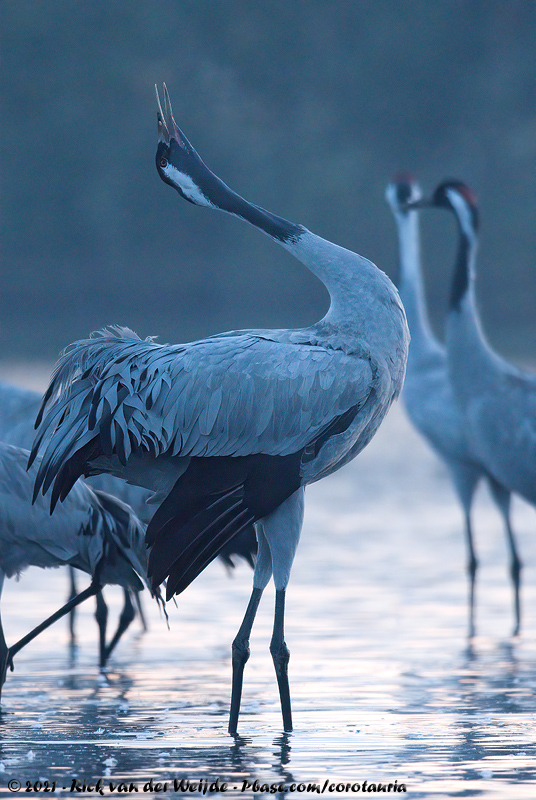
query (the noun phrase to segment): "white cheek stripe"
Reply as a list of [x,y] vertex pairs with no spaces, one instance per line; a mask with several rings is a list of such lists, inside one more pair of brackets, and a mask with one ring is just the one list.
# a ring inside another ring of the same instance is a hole
[[[402,208],[398,200],[397,193],[397,188],[395,184],[391,183],[386,187],[385,196],[393,214],[401,214],[405,215],[412,212],[408,210]],[[421,199],[422,197],[422,192],[420,188],[415,182],[410,185],[410,195],[407,200],[407,202],[411,203]]]
[[171,164],[169,164],[162,170],[170,180],[179,187],[184,194],[196,204],[204,206],[212,206],[210,202],[204,195],[188,174],[183,173]]
[[450,201],[456,210],[462,228],[465,234],[469,237],[471,241],[474,241],[475,237],[471,211],[466,202],[455,190],[447,189],[447,194]]

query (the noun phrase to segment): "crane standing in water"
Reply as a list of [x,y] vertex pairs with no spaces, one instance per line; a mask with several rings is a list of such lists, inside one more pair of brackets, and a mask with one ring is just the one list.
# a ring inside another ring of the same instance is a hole
[[[536,376],[511,365],[492,350],[485,338],[476,307],[474,286],[478,237],[478,209],[475,195],[469,187],[460,181],[447,180],[440,184],[430,198],[409,203],[408,208],[438,207],[446,209],[454,214],[458,225],[459,241],[452,281],[447,326],[447,349],[449,377],[465,426],[471,451],[490,475],[495,498],[508,513],[511,492],[517,494],[536,506]],[[511,526],[506,527],[511,558],[511,574],[516,593],[516,633],[520,624],[519,592],[521,564]]]
[[106,583],[117,584],[131,591],[140,592],[144,586],[140,578],[146,578],[146,553],[144,539],[145,529],[126,504],[103,492],[94,492],[82,482],[78,482],[62,507],[51,517],[46,500],[39,497],[32,506],[32,492],[38,465],[26,472],[29,451],[0,442],[0,595],[2,590],[5,576],[17,575],[30,565],[43,568],[70,565],[90,574],[93,578],[90,586],[10,648],[7,647],[0,620],[0,692],[5,680],[7,667],[13,668],[13,656],[43,630],[85,599],[99,592]]
[[274,627],[270,646],[279,687],[284,729],[293,730],[288,675],[289,652],[283,635],[286,590],[302,526],[305,486],[335,471],[356,456],[371,439],[402,387],[409,339],[404,311],[396,290],[386,275],[367,259],[326,240],[241,198],[210,171],[175,123],[166,89],[166,114],[158,107],[159,141],[155,160],[160,177],[193,204],[222,210],[246,220],[284,247],[324,282],[332,301],[326,316],[311,327],[298,329],[233,331],[186,344],[161,346],[121,328],[102,331],[94,338],[74,344],[58,364],[43,403],[38,434],[31,455],[44,451],[34,491],[52,489],[51,505],[66,497],[79,475],[106,471],[152,489],[161,503],[148,527],[149,571],[153,587],[167,579],[167,598],[182,592],[233,537],[255,522],[259,547],[251,597],[241,626],[233,644],[233,677],[229,732],[236,733],[245,664],[249,656],[249,637],[262,592],[273,574],[276,591]]
[[[449,375],[446,349],[434,336],[428,319],[421,267],[417,203],[421,198],[421,190],[411,176],[401,174],[387,186],[386,197],[394,216],[398,231],[400,273],[398,285],[407,316],[412,338],[409,351],[405,382],[402,397],[411,421],[444,462],[450,472],[455,489],[464,511],[468,556],[469,596],[469,635],[474,636],[474,602],[477,565],[471,521],[471,508],[477,483],[483,478],[487,480],[492,495],[503,518],[509,542],[513,540],[510,518],[510,492],[503,487],[485,467],[471,447],[467,421],[458,406]],[[519,575],[513,572],[515,608],[515,633],[519,630],[520,618]]]
[[[0,440],[18,447],[30,448],[35,435],[34,422],[39,409],[42,397],[38,392],[0,381]],[[108,608],[101,591],[97,592],[95,617],[99,628],[99,666],[104,667],[118,642],[133,620],[137,609],[143,629],[147,630],[139,593],[131,591],[130,587],[123,587],[124,601],[117,628],[109,642],[105,641],[108,617]],[[103,491],[118,498],[129,505],[141,522],[148,524],[155,507],[147,502],[152,492],[141,487],[128,484],[124,481],[107,474],[101,474],[89,479],[88,484],[92,489]],[[256,540],[254,531],[251,527],[246,530],[220,553],[220,559],[230,571],[235,565],[237,555],[246,560],[253,569],[256,550]],[[69,567],[70,577],[70,598],[75,597],[77,593],[74,567]],[[70,614],[70,624],[71,644],[75,643],[74,607]]]

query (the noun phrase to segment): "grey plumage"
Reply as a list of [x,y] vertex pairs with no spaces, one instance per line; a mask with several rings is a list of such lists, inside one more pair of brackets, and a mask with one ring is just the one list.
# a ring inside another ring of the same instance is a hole
[[[0,442],[0,591],[5,576],[10,577],[19,574],[30,565],[43,568],[69,565],[90,574],[99,585],[114,584],[138,592],[144,587],[141,578],[146,579],[146,551],[144,539],[145,528],[127,505],[103,492],[94,492],[81,481],[77,483],[69,497],[55,515],[50,515],[47,501],[40,497],[32,506],[32,490],[39,462],[27,472],[28,451]],[[14,650],[9,653],[0,624],[0,689],[5,677],[6,668]]]
[[[513,366],[492,350],[484,335],[477,310],[474,287],[478,239],[476,201],[472,192],[461,182],[446,182],[435,191],[436,205],[442,205],[455,213],[458,222],[459,244],[455,277],[462,270],[467,280],[465,291],[450,307],[447,322],[447,341],[450,375],[459,405],[467,421],[472,447],[495,479],[509,491],[518,494],[531,504],[536,505],[536,375]],[[443,204],[439,197],[446,197]]]
[[[478,211],[476,199],[471,189],[460,181],[448,180],[439,185],[430,199],[414,202],[410,207],[434,207],[445,208],[454,214],[458,224],[458,247],[451,288],[450,304],[447,319],[447,348],[449,376],[459,410],[464,420],[471,449],[493,479],[490,483],[496,500],[508,512],[510,493],[517,493],[532,504],[536,504],[536,376],[512,366],[494,352],[486,341],[477,312],[474,287],[476,254],[478,242]],[[508,539],[511,555],[511,573],[519,595],[521,565],[511,528],[507,526]],[[519,630],[520,611],[519,601],[516,609],[517,623],[515,633]]]
[[409,338],[403,309],[393,284],[370,261],[250,203],[233,192],[206,167],[173,119],[166,91],[166,112],[158,111],[159,143],[155,160],[160,176],[190,202],[223,210],[250,222],[292,253],[323,281],[331,295],[331,306],[324,319],[309,328],[295,330],[237,331],[182,345],[160,345],[119,328],[99,332],[95,338],[74,344],[58,364],[42,406],[40,428],[31,454],[44,453],[34,491],[52,489],[51,504],[66,496],[78,475],[106,471],[151,488],[162,502],[148,528],[149,570],[155,584],[168,575],[167,593],[181,592],[229,540],[254,521],[260,546],[253,591],[244,622],[233,645],[233,692],[229,730],[236,733],[243,667],[247,659],[249,634],[261,593],[273,574],[276,591],[276,607],[271,648],[279,686],[285,730],[292,729],[287,671],[288,653],[283,634],[284,598],[303,518],[303,487],[334,471],[360,451],[372,437],[402,386]]
[[[30,450],[35,436],[34,424],[42,399],[42,395],[29,389],[0,381],[0,441]],[[90,486],[118,497],[125,503],[132,507],[139,519],[146,523],[150,520],[154,509],[145,503],[151,493],[139,486],[133,486],[110,475],[98,475],[91,479]]]
[[[27,449],[31,448],[35,435],[34,423],[42,400],[42,395],[37,392],[0,381],[0,440],[13,445]],[[99,489],[120,498],[124,502],[131,506],[140,520],[147,523],[151,516],[154,509],[145,503],[151,492],[140,487],[130,485],[111,476],[103,474],[92,478],[89,485],[95,489]]]
[[[2,517],[0,566],[7,577],[11,577],[31,565],[46,568],[66,563],[92,575],[107,550],[116,547],[119,556],[116,564],[104,559],[101,575],[104,583],[112,583],[140,590],[144,587],[136,574],[144,575],[146,571],[146,557],[144,543],[144,527],[125,503],[102,492],[94,492],[81,480],[54,515],[50,515],[47,503],[40,498],[32,505],[30,501],[38,463],[27,472],[28,451],[0,442],[0,506]],[[116,524],[120,515],[122,524]]]
[[[35,429],[34,425],[43,396],[34,391],[0,381],[0,440],[30,450],[35,437]],[[147,502],[153,492],[138,485],[130,484],[109,474],[103,473],[88,478],[88,484],[91,488],[100,490],[117,497],[129,505],[140,520],[147,524],[154,513],[155,505]],[[256,550],[256,538],[253,530],[250,528],[245,531],[240,539],[235,541],[220,553],[220,558],[227,567],[233,568],[237,557],[244,558],[253,569]]]
[[[99,462],[116,457],[119,463],[112,469],[127,476],[129,456],[170,457],[244,456],[257,453],[284,456],[295,452],[321,433],[332,419],[357,404],[363,407],[375,386],[369,361],[322,345],[307,331],[252,331],[232,333],[174,347],[141,340],[128,330],[117,327],[97,332],[94,338],[76,343],[57,365],[46,402],[61,398],[40,427],[36,445],[48,441],[38,479],[46,491],[56,475],[54,458],[66,442],[79,448],[94,438],[97,419],[99,436],[106,442]],[[88,419],[78,439],[70,438],[84,419]],[[306,361],[298,356],[298,348],[307,355]]]
[[[514,542],[510,519],[510,492],[497,482],[472,446],[468,422],[458,405],[450,378],[446,349],[434,336],[428,319],[421,267],[417,204],[421,197],[420,188],[410,175],[400,175],[387,187],[386,198],[395,218],[399,241],[400,273],[398,283],[400,294],[405,307],[412,338],[409,350],[406,376],[402,397],[409,417],[417,429],[427,440],[447,466],[464,512],[466,538],[468,550],[469,600],[469,634],[474,635],[474,594],[477,565],[471,521],[471,509],[476,487],[481,479],[486,480],[504,521],[509,542]],[[516,629],[519,625],[519,582],[514,579],[516,618]]]
[[[42,397],[38,392],[4,382],[0,382],[0,441],[27,449],[31,447],[35,434],[34,422],[38,412]],[[97,595],[97,608],[95,616],[99,627],[99,639],[100,645],[99,662],[101,667],[105,666],[115,646],[134,618],[137,607],[144,627],[145,623],[139,595],[135,594],[134,605],[131,599],[131,590],[124,586],[124,604],[116,631],[108,644],[106,638],[108,611],[101,591]],[[103,474],[89,480],[92,488],[116,496],[133,508],[136,515],[142,522],[147,523],[152,515],[153,508],[145,503],[151,493],[140,487],[131,485],[112,476]],[[70,566],[71,599],[77,595],[74,567]],[[71,643],[74,644],[76,638],[74,617],[75,609],[70,613],[70,625]]]

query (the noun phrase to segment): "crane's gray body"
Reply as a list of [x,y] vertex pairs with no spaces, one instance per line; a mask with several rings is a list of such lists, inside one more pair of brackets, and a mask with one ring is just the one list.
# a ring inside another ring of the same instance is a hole
[[[446,348],[439,342],[432,332],[427,311],[421,264],[417,210],[404,210],[398,197],[396,184],[391,184],[385,194],[394,216],[398,229],[400,274],[398,283],[401,298],[404,304],[411,334],[411,341],[402,398],[410,420],[448,467],[466,516],[469,515],[474,491],[479,479],[486,476],[486,470],[470,446],[468,425],[458,405],[450,379]],[[411,181],[406,188],[408,200],[416,201],[421,197],[420,188]]]
[[470,223],[470,216],[462,198],[453,193],[453,210],[457,217],[463,247],[458,256],[458,261],[465,254],[467,277],[467,289],[456,305],[450,307],[447,322],[447,338],[449,373],[459,406],[467,423],[471,446],[490,474],[505,488],[536,505],[536,376],[513,366],[493,352],[485,338],[476,307],[474,284],[477,235]]
[[[0,381],[0,440],[13,445],[27,449],[31,448],[35,435],[34,425],[43,397],[36,392]],[[117,497],[130,506],[136,515],[143,523],[148,524],[155,510],[155,505],[148,502],[153,494],[149,489],[129,483],[108,473],[101,473],[87,478],[88,485],[95,490],[100,490]],[[236,556],[242,556],[253,568],[256,549],[255,534],[251,529],[247,529],[219,554],[227,567],[234,568]]]
[[31,565],[43,568],[70,565],[93,575],[101,563],[100,577],[103,583],[115,584],[138,591],[144,587],[139,577],[146,575],[146,551],[144,541],[144,527],[124,503],[103,494],[99,496],[80,480],[66,500],[54,515],[50,515],[48,502],[41,497],[32,505],[32,491],[38,464],[27,471],[28,451],[0,442],[0,569],[8,577],[18,574]]
[[[125,594],[141,591],[146,580],[147,560],[145,541],[145,527],[126,504],[104,492],[92,490],[81,481],[77,482],[65,503],[51,517],[48,502],[41,496],[32,504],[32,492],[38,466],[38,461],[27,471],[29,451],[0,441],[0,596],[2,592],[5,577],[17,576],[29,566],[47,568],[65,565],[81,570],[92,576],[91,586],[8,649],[0,619],[0,693],[5,680],[7,668],[16,652],[52,623],[85,598],[94,594],[105,584],[117,584],[124,588]],[[114,647],[123,629],[121,623],[109,647],[105,648],[105,621],[97,617],[101,630],[101,666]],[[122,619],[123,627],[129,623]]]
[[409,337],[404,311],[395,287],[370,261],[246,201],[230,189],[207,168],[174,121],[166,89],[166,118],[158,102],[159,142],[155,160],[161,178],[192,203],[222,210],[248,221],[284,247],[324,282],[332,301],[327,316],[308,329],[235,331],[174,347],[141,340],[125,329],[102,331],[96,339],[77,343],[59,362],[43,404],[43,417],[31,455],[41,449],[43,460],[36,481],[36,491],[52,488],[52,503],[65,496],[77,475],[105,471],[152,489],[161,503],[148,527],[149,571],[154,586],[167,579],[167,596],[183,591],[216,555],[223,544],[250,524],[256,522],[259,547],[252,597],[233,647],[233,684],[229,731],[236,732],[244,665],[249,655],[248,638],[263,588],[273,574],[277,594],[271,650],[278,680],[285,731],[292,728],[287,670],[288,654],[283,631],[285,592],[303,521],[303,487],[333,472],[360,452],[373,436],[403,384]]
[[[475,445],[471,422],[454,389],[447,351],[433,335],[428,318],[420,259],[420,248],[417,210],[406,207],[405,203],[410,201],[418,206],[421,196],[419,187],[412,179],[388,186],[386,196],[398,227],[400,258],[400,293],[405,306],[412,337],[408,358],[405,384],[402,396],[409,418],[448,467],[464,512],[466,539],[468,550],[469,600],[469,632],[474,634],[474,596],[477,565],[470,513],[476,486],[483,477],[487,482],[493,498],[503,518],[512,559],[511,571],[514,584],[516,623],[515,631],[519,630],[520,614],[519,581],[520,565],[510,521],[510,490],[489,470],[484,453]],[[466,353],[466,364],[471,360]]]
[[[0,440],[18,447],[30,450],[35,436],[34,424],[42,399],[42,395],[34,391],[4,382],[0,382]],[[89,484],[92,488],[104,491],[117,497],[132,507],[137,517],[144,523],[148,523],[154,510],[154,506],[146,505],[151,493],[141,487],[129,484],[110,475],[102,474],[89,479]]]

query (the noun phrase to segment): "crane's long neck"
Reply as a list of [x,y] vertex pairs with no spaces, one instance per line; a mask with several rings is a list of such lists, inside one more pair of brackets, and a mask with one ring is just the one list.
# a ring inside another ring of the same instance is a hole
[[396,214],[396,219],[398,230],[400,275],[398,283],[400,294],[406,313],[411,334],[410,360],[415,362],[431,353],[437,351],[440,346],[432,332],[428,316],[421,265],[418,212],[414,211]]
[[486,379],[495,357],[487,344],[481,325],[475,301],[475,267],[478,242],[476,231],[468,222],[468,217],[458,213],[459,238],[455,266],[452,279],[449,312],[447,318],[447,337],[450,375],[461,396],[467,398],[478,384]]
[[386,344],[389,324],[382,325],[383,316],[392,317],[393,307],[397,308],[396,315],[400,321],[404,321],[404,314],[397,291],[386,275],[367,259],[320,237],[300,225],[290,222],[246,201],[235,195],[228,210],[246,220],[278,242],[301,262],[324,283],[330,295],[330,307],[322,322],[350,338],[356,339],[366,334],[369,343],[376,333],[379,340],[383,335]]
[[310,329],[326,347],[351,352],[370,359],[375,366],[381,364],[390,373],[393,396],[397,395],[402,387],[408,350],[409,336],[404,310],[396,289],[387,276],[366,258],[323,239],[305,229],[296,242],[287,242],[282,245],[310,269],[324,284],[329,292],[331,300],[330,308],[324,318]]
[[[367,259],[317,236],[303,227],[275,215],[247,201],[230,189],[203,165],[203,169],[195,188],[195,197],[192,192],[189,198],[198,204],[211,206],[241,218],[258,228],[284,247],[313,272],[324,283],[331,297],[330,309],[322,321],[324,330],[331,329],[347,347],[358,346],[362,336],[371,344],[386,351],[393,346],[392,337],[401,339],[406,347],[406,325],[404,312],[395,288],[385,274]],[[185,195],[184,184],[181,189]]]
[[478,244],[475,230],[467,227],[458,219],[459,231],[459,237],[455,265],[452,278],[449,308],[450,312],[462,313],[469,306],[474,307],[474,285],[476,256]]
[[261,230],[272,238],[281,243],[294,241],[306,230],[301,226],[291,222],[247,201],[228,187],[222,182],[216,179],[220,185],[220,190],[215,198],[215,205],[222,210],[239,217]]

